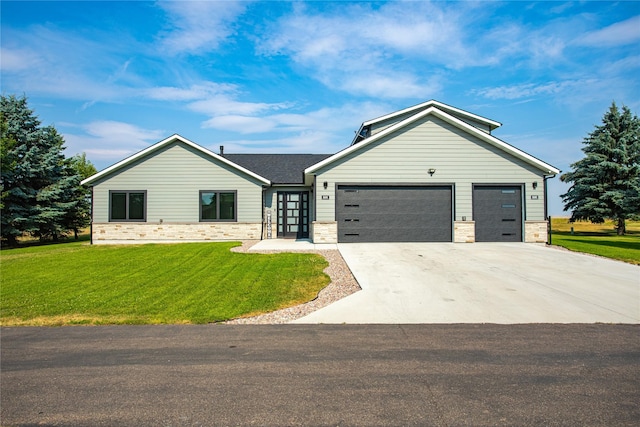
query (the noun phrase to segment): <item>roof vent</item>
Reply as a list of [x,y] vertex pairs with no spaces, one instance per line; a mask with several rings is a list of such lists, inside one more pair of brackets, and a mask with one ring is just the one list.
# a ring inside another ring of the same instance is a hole
[[224,154],[224,145],[220,145],[219,149],[220,149],[219,153],[222,157]]

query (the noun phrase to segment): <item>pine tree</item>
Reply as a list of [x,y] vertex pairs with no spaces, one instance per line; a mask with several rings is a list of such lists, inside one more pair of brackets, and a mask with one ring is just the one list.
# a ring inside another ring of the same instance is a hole
[[640,120],[627,107],[623,107],[621,113],[614,101],[604,116],[602,126],[596,126],[594,131],[584,139],[582,151],[586,154],[584,158],[571,165],[572,171],[561,175],[561,181],[574,183],[562,197],[565,204],[564,210],[572,210],[571,220],[589,220],[595,223],[602,223],[607,218],[613,219],[616,223],[617,234],[622,235],[626,232],[626,219],[640,215]]
[[1,235],[10,245],[17,246],[17,238],[27,233],[43,239],[49,237],[56,239],[67,230],[64,219],[69,212],[77,208],[78,200],[74,198],[80,179],[63,156],[64,140],[53,127],[42,127],[34,112],[28,108],[26,97],[2,96],[0,100],[0,117],[2,125],[1,191],[2,195],[1,218]]
[[80,179],[62,153],[64,149],[64,140],[53,127],[45,127],[43,131],[40,150],[41,156],[35,164],[38,172],[37,178],[34,182],[36,192],[35,203],[35,231],[31,233],[40,239],[51,238],[55,241],[70,228],[65,223],[66,217],[77,209],[79,201],[76,197],[76,190],[79,185]]
[[32,185],[33,175],[33,169],[30,162],[37,158],[36,147],[41,136],[40,123],[28,106],[25,98],[8,97],[2,96],[0,100],[0,116],[2,123],[2,147],[3,151],[1,168],[3,203],[1,215],[1,229],[2,237],[8,240],[9,244],[13,246],[17,245],[17,238],[27,232],[35,231],[35,224],[33,220],[35,216],[35,190]]
[[[75,239],[78,239],[78,231],[83,228],[87,227],[91,221],[91,188],[78,185],[75,188],[74,200],[79,201],[73,210],[68,211],[64,221],[66,228],[74,231]],[[97,171],[94,165],[86,158],[86,154],[82,153],[69,159],[69,164],[72,174],[77,176],[82,180],[94,175]]]

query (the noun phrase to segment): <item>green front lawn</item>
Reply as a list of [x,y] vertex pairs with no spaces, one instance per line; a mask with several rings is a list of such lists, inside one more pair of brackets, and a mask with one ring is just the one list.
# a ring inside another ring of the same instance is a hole
[[569,223],[568,218],[552,218],[552,244],[564,247],[570,250],[592,254],[640,265],[640,221],[627,221],[627,234],[623,236],[618,236],[611,221],[600,224],[593,224],[589,222],[581,222]]
[[40,246],[1,251],[0,321],[2,325],[126,324],[173,323],[201,323],[216,322],[275,310],[309,301],[331,281],[323,271],[328,264],[323,257],[313,254],[246,254],[229,252],[238,243],[202,243],[149,245],[95,246],[76,242],[56,245]]

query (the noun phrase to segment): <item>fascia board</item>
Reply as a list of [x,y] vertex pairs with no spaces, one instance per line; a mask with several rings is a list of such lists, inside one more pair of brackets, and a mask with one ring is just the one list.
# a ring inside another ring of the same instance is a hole
[[272,184],[269,180],[232,162],[225,158],[216,154],[213,152],[177,134],[171,136],[111,166],[81,181],[81,185],[88,185],[115,172],[120,169],[140,159],[145,157],[169,144],[176,142],[181,142],[206,155],[213,158],[262,182],[268,185]]
[[428,115],[432,114],[453,125],[503,150],[548,173],[557,174],[561,172],[556,168],[492,136],[437,108],[432,106],[366,139],[355,145],[351,146],[316,164],[311,166],[304,171],[305,175],[310,174],[325,166],[390,134]]
[[501,123],[454,107],[435,100],[429,100],[429,101],[383,116],[364,122],[361,127],[368,126],[375,123],[393,118],[394,117],[427,107],[432,106],[438,107],[445,110],[449,110],[455,112],[461,116],[465,116],[476,121],[487,124],[492,130],[503,125]]

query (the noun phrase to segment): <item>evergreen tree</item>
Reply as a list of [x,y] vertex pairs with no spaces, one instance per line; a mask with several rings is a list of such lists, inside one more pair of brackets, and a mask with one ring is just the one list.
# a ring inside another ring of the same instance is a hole
[[[75,188],[74,200],[79,201],[75,208],[69,211],[65,218],[65,224],[66,228],[74,231],[74,235],[77,240],[78,236],[78,231],[83,228],[87,227],[91,221],[91,188],[78,185]],[[94,165],[86,158],[86,154],[82,153],[81,155],[77,155],[69,159],[69,164],[72,174],[77,176],[82,180],[94,175],[97,171]]]
[[15,169],[16,161],[14,154],[14,151],[16,143],[12,136],[8,132],[8,124],[2,115],[2,120],[0,120],[0,182],[2,186],[0,194],[0,210],[5,206],[4,200],[9,195],[9,191],[5,191],[4,184],[6,180],[4,177],[11,177]]
[[35,216],[35,191],[32,184],[34,178],[31,161],[38,156],[34,152],[41,135],[40,123],[31,110],[28,108],[26,98],[7,97],[3,96],[0,99],[0,116],[2,123],[2,165],[0,165],[2,182],[3,205],[1,215],[1,235],[13,246],[17,245],[17,238],[26,232],[35,231],[35,224],[33,220]]
[[602,223],[607,218],[613,219],[616,223],[617,234],[622,235],[626,232],[626,219],[640,215],[640,120],[626,106],[620,111],[614,102],[604,116],[602,126],[595,126],[595,130],[583,140],[585,157],[571,165],[572,171],[566,173],[561,176],[561,181],[574,183],[562,197],[565,204],[564,210],[572,210],[571,220],[589,220],[595,223]]
[[51,237],[55,239],[66,231],[64,220],[68,212],[73,211],[79,203],[73,198],[80,179],[63,156],[64,140],[53,127],[42,127],[34,112],[28,108],[26,97],[2,96],[0,100],[0,117],[2,125],[1,191],[2,195],[1,218],[1,235],[12,245],[17,245],[17,238],[26,233],[42,238]]
[[40,158],[34,163],[38,172],[34,181],[36,193],[35,215],[34,220],[36,230],[31,233],[40,239],[51,238],[55,241],[70,228],[65,223],[66,217],[77,209],[79,201],[76,197],[76,192],[80,182],[80,178],[72,168],[69,162],[63,155],[64,145],[64,140],[53,127],[45,127],[41,140]]

